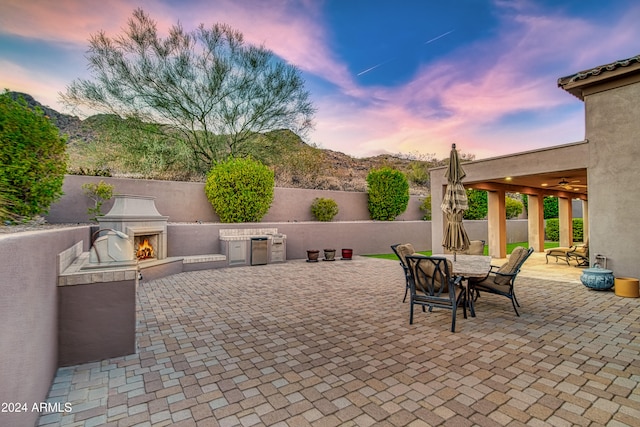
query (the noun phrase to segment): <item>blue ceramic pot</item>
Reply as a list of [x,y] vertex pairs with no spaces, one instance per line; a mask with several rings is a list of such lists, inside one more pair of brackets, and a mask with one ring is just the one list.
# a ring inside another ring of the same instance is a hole
[[596,265],[595,267],[586,269],[583,272],[580,279],[583,285],[591,289],[600,290],[608,290],[612,288],[614,284],[614,276],[612,270],[603,269]]

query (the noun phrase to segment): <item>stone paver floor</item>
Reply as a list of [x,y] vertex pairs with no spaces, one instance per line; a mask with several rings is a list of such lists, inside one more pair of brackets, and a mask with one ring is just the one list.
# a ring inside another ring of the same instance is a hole
[[460,311],[455,335],[450,332],[450,312],[441,309],[428,314],[417,311],[414,325],[408,325],[408,304],[402,303],[404,280],[400,266],[394,261],[356,257],[351,261],[308,263],[298,259],[287,263],[183,273],[150,282],[141,282],[138,292],[138,354],[59,369],[50,391],[49,402],[72,403],[72,412],[41,415],[38,425],[89,426],[265,426],[493,426],[637,426],[640,419],[640,299],[619,298],[612,292],[591,291],[575,281],[556,281],[523,275],[517,282],[522,317],[516,317],[509,300],[484,293],[476,304],[477,318],[463,319]]

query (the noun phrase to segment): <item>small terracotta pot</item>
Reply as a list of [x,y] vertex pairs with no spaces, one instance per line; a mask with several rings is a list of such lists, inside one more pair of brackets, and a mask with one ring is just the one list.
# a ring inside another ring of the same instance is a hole
[[319,254],[319,250],[307,250],[307,260],[310,261],[318,261]]

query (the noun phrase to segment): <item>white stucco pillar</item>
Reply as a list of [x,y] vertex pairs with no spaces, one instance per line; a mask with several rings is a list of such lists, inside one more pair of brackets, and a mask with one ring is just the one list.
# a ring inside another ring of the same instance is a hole
[[539,252],[544,251],[544,239],[545,235],[544,228],[544,210],[543,195],[528,195],[528,240],[529,246],[534,248],[534,251]]
[[506,258],[506,217],[505,194],[504,190],[488,191],[488,243],[489,255],[495,258]]
[[559,245],[562,247],[567,247],[573,245],[572,217],[572,210],[571,199],[559,197],[558,200],[559,229],[559,238],[560,240]]
[[583,241],[586,242],[589,236],[589,228],[588,201],[586,200],[582,200],[582,206],[583,228]]

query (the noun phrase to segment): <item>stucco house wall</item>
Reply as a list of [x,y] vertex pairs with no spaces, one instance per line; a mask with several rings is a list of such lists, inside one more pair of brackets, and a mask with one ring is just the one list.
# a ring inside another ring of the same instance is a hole
[[640,208],[640,173],[638,169],[638,159],[640,159],[640,101],[640,82],[585,96],[586,128],[586,136],[589,142],[589,160],[588,173],[589,189],[590,247],[592,255],[601,254],[607,257],[607,268],[612,269],[617,277],[640,277],[640,263],[638,263],[637,245],[640,240],[640,229],[636,225]]

